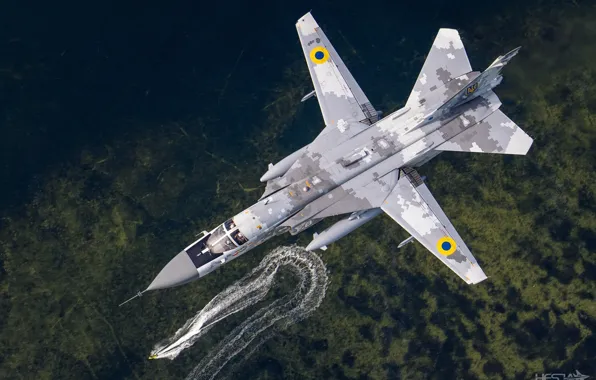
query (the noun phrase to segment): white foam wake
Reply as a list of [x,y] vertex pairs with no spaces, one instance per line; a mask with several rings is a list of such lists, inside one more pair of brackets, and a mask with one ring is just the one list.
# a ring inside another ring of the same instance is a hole
[[244,359],[276,331],[280,331],[305,318],[319,306],[325,296],[328,280],[324,263],[314,252],[310,252],[301,247],[294,246],[277,248],[264,257],[260,264],[247,275],[217,295],[196,315],[190,319],[171,337],[156,345],[151,353],[157,357],[173,359],[182,351],[191,346],[217,322],[262,300],[273,285],[276,274],[281,267],[286,267],[296,274],[299,281],[294,291],[258,310],[230,333],[215,347],[201,361],[186,379],[212,379],[233,357],[250,346],[249,352],[245,353]]

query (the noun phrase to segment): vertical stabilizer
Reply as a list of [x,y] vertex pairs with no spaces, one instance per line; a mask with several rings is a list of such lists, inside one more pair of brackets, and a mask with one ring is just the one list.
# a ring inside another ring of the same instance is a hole
[[521,47],[518,47],[503,56],[499,56],[488,68],[472,81],[464,88],[450,99],[437,110],[436,114],[446,114],[452,109],[490,91],[500,83],[502,79],[500,73],[504,66],[517,54]]

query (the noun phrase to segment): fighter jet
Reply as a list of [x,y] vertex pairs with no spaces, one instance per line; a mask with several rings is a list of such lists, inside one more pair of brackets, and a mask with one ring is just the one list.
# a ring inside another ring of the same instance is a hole
[[311,143],[269,167],[260,180],[267,185],[259,201],[208,232],[203,230],[202,236],[183,250],[166,265],[145,291],[174,287],[200,278],[251,250],[274,236],[288,232],[294,236],[328,217],[346,214],[345,218],[314,237],[307,250],[322,249],[384,212],[411,235],[399,247],[416,240],[468,284],[476,284],[488,278],[462,239],[431,193],[416,169],[444,151],[525,155],[534,141],[500,110],[501,102],[493,90],[502,81],[501,70],[518,53],[519,47],[499,57],[483,72],[473,71],[458,31],[453,29],[440,29],[404,107],[383,118],[370,102],[313,16],[309,12],[297,21],[296,27],[314,88],[302,101],[316,96],[326,126]]

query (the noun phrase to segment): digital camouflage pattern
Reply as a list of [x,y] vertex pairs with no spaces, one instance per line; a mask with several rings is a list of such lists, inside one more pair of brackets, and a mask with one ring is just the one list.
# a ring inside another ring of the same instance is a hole
[[[501,70],[520,49],[499,57],[483,73],[473,72],[458,32],[452,29],[440,29],[404,108],[381,119],[311,14],[307,13],[296,24],[297,30],[326,127],[310,144],[271,167],[260,179],[267,182],[266,190],[258,202],[231,218],[236,227],[224,229],[225,223],[185,249],[201,277],[273,236],[288,232],[296,234],[330,216],[348,214],[351,221],[370,210],[381,209],[405,229],[419,242],[469,284],[476,284],[487,277],[414,168],[422,165],[445,150],[513,154],[526,154],[533,141],[525,132],[498,110],[502,103],[492,89],[502,81]],[[326,241],[333,242],[364,223],[350,223],[343,221],[322,233]],[[200,242],[215,240],[210,235],[221,237],[229,249],[213,260],[213,247]],[[176,284],[187,281],[166,267],[158,277]],[[232,235],[238,230],[248,242],[233,242]],[[317,235],[309,247],[323,247],[316,239],[324,239]],[[367,221],[379,213],[367,213]],[[209,260],[202,259],[209,254]]]

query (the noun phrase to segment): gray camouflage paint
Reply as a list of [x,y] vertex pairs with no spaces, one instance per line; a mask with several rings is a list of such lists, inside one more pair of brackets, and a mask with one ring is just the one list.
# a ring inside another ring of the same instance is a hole
[[[473,72],[457,30],[440,29],[405,107],[378,121],[378,115],[311,14],[307,13],[297,22],[296,26],[326,127],[306,148],[284,174],[267,182],[266,190],[258,202],[232,218],[249,242],[225,253],[221,259],[197,269],[201,276],[255,247],[273,236],[288,232],[296,234],[330,216],[381,208],[445,264],[468,283],[476,283],[486,278],[473,256],[426,186],[422,183],[416,171],[410,168],[424,164],[444,150],[476,152],[526,154],[533,140],[499,110],[501,103],[492,89],[501,82],[500,71],[519,49],[497,58],[484,73]],[[448,254],[441,252],[440,239],[453,239],[456,248]]]
[[502,112],[497,110],[485,119],[438,147],[437,150],[447,150],[471,152],[486,153],[494,153],[524,155],[527,154],[532,142],[531,138]]
[[457,31],[453,29],[440,29],[432,45],[426,60],[415,83],[411,94],[406,104],[407,107],[416,107],[422,98],[422,94],[432,92],[439,88],[444,86],[450,81],[455,78],[472,71],[464,46]]
[[[405,107],[371,125],[361,122],[365,117],[355,93],[363,103],[368,101],[331,45],[309,13],[298,21],[297,29],[324,119],[327,126],[283,176],[269,181],[265,192],[259,202],[233,218],[248,239],[257,239],[265,231],[298,233],[327,217],[380,207],[386,202],[393,204],[391,216],[453,270],[468,282],[483,279],[484,273],[471,271],[471,264],[476,262],[458,234],[441,230],[443,234],[454,238],[458,247],[455,253],[444,257],[428,242],[440,234],[431,225],[449,225],[451,230],[455,230],[433,198],[421,200],[414,188],[407,188],[406,176],[399,180],[402,185],[398,186],[399,168],[419,165],[445,150],[507,152],[507,146],[515,144],[514,134],[521,136],[522,131],[508,119],[504,120],[497,111],[501,103],[492,88],[500,82],[499,72],[512,55],[500,57],[483,73],[473,72],[457,30],[440,29]],[[324,62],[319,62],[311,56],[313,51],[325,51]],[[437,208],[430,209],[424,201],[435,203]],[[522,139],[521,147],[529,147],[527,139]],[[423,233],[425,224],[433,232]],[[416,205],[426,210],[422,215]],[[414,222],[412,215],[422,218]]]
[[[412,174],[402,177],[392,193],[380,208],[402,226],[413,237],[464,280],[467,284],[474,284],[486,279],[486,276],[465,244],[426,186],[422,183],[417,183],[412,178]],[[456,247],[453,253],[445,254],[437,247],[437,243],[446,236],[451,237],[455,243]]]

